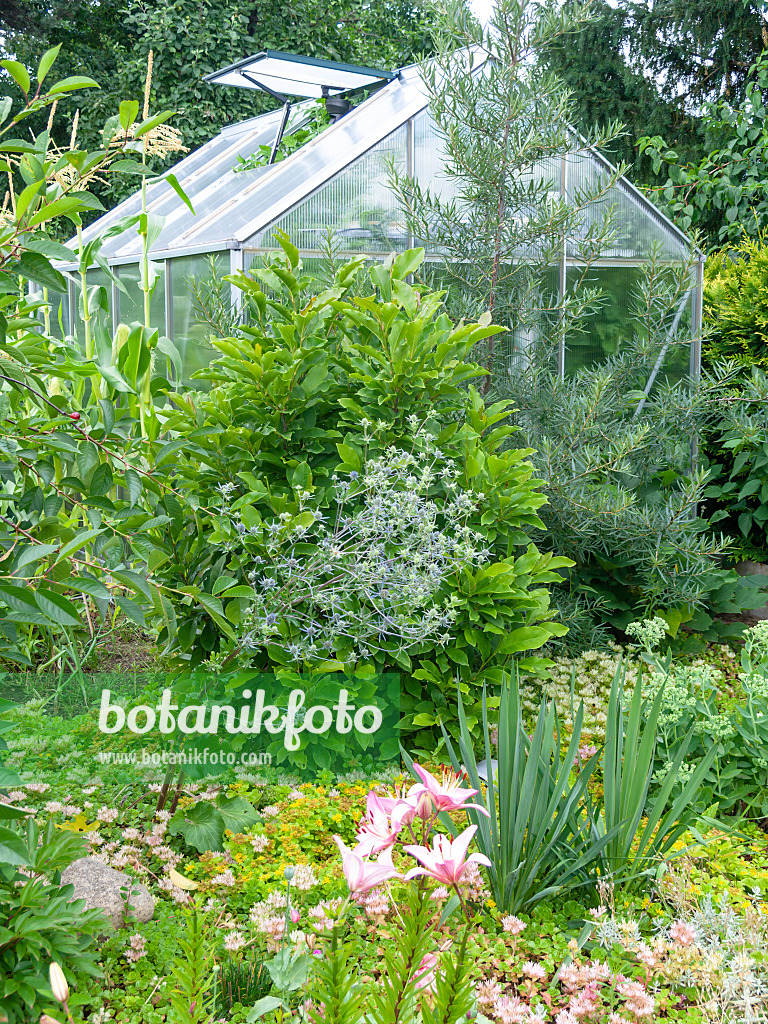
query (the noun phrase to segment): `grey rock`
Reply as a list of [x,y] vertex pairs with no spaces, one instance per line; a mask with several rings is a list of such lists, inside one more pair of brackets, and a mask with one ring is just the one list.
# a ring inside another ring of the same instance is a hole
[[124,921],[124,912],[126,905],[126,891],[121,892],[122,886],[134,890],[127,900],[133,908],[128,915],[129,919],[139,922],[149,921],[153,917],[154,907],[154,900],[148,889],[126,874],[109,867],[93,857],[85,857],[75,861],[62,872],[61,881],[62,885],[70,884],[74,886],[73,899],[85,900],[86,909],[100,908],[104,910],[115,928],[121,927]]

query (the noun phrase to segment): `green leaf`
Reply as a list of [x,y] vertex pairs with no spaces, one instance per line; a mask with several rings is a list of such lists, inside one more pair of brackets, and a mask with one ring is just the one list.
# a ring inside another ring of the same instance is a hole
[[91,495],[100,496],[106,496],[113,487],[113,475],[110,465],[106,463],[102,463],[97,467],[92,476],[89,489]]
[[76,254],[70,249],[64,245],[39,233],[32,237],[24,239],[24,246],[27,250],[39,253],[51,259],[63,260],[72,263],[76,258]]
[[440,918],[438,927],[442,927],[449,919],[457,909],[461,907],[461,901],[458,895],[453,894],[444,907]]
[[71,540],[66,543],[60,550],[56,560],[57,564],[75,552],[79,550],[90,541],[104,533],[104,529],[91,529],[81,531]]
[[197,850],[201,853],[220,850],[223,835],[224,823],[219,811],[206,801],[201,801],[191,807],[177,811],[169,824],[169,831],[171,835],[182,835],[187,845]]
[[158,467],[170,458],[170,456],[190,445],[187,438],[178,438],[164,445],[157,454],[155,461],[155,467]]
[[26,844],[18,833],[10,829],[4,827],[0,827],[0,863],[20,865],[25,865],[29,864],[29,858]]
[[16,201],[16,218],[17,222],[21,222],[25,213],[31,202],[43,186],[44,182],[39,180],[27,186],[18,197]]
[[147,626],[144,613],[140,605],[134,600],[123,595],[120,595],[115,598],[117,604],[126,615],[130,619],[143,628]]
[[336,447],[339,455],[345,464],[351,466],[355,471],[360,472],[361,468],[361,455],[352,447],[345,443],[337,443]]
[[38,606],[42,612],[59,625],[66,627],[81,627],[83,624],[74,605],[61,595],[51,590],[41,588],[36,591],[36,599]]
[[201,592],[193,595],[200,605],[204,608],[226,636],[234,640],[235,636],[230,625],[225,617],[223,607],[219,599],[207,593]]
[[0,588],[0,594],[8,607],[17,612],[21,612],[25,613],[31,610],[38,610],[34,592],[28,587],[2,585]]
[[28,279],[44,286],[55,292],[67,293],[67,282],[62,273],[54,268],[46,257],[39,252],[25,251],[21,256],[13,271]]
[[106,586],[100,581],[92,577],[86,576],[73,576],[61,581],[60,585],[65,588],[75,590],[88,595],[98,600],[107,601],[110,599],[110,593]]
[[0,803],[0,821],[23,820],[29,816],[29,813],[11,805],[3,803]]
[[61,48],[61,42],[59,44],[47,50],[43,55],[38,66],[37,77],[38,85],[43,83],[51,67],[56,59]]
[[272,996],[266,996],[256,1001],[256,1002],[248,1013],[246,1020],[248,1024],[252,1024],[271,1012],[283,1006],[282,999]]
[[224,823],[224,828],[234,833],[242,832],[249,826],[262,820],[260,816],[249,802],[243,797],[237,796],[229,799],[221,793],[216,801],[216,807]]
[[26,96],[30,90],[30,78],[29,74],[22,64],[14,60],[1,60],[0,64],[11,76],[22,91]]
[[100,88],[99,84],[91,78],[84,76],[71,76],[55,83],[49,91],[50,96],[58,93],[69,92],[83,88]]
[[497,653],[504,656],[528,650],[538,649],[550,639],[552,635],[551,631],[544,627],[535,626],[521,627],[510,632],[500,643],[497,649]]
[[264,963],[273,982],[278,989],[284,992],[293,992],[303,987],[307,981],[312,960],[308,954],[293,955],[289,948],[284,948],[271,960]]
[[154,128],[168,120],[174,115],[175,111],[171,110],[165,110],[143,121],[137,128],[134,134],[134,139],[139,139]]
[[74,195],[68,195],[56,199],[39,209],[25,226],[29,229],[60,216],[68,216],[71,220],[71,215],[85,209],[89,208],[82,198]]
[[179,183],[175,175],[171,173],[167,173],[163,180],[167,181],[189,209],[192,214],[195,215],[194,209],[190,200]]
[[217,595],[238,581],[234,577],[226,576],[220,576],[215,582],[212,588],[212,594]]
[[120,125],[126,133],[130,127],[135,121],[138,114],[139,106],[139,102],[135,100],[124,100],[120,103],[119,110],[119,117]]
[[142,492],[142,485],[140,475],[132,468],[126,470],[124,476],[125,485],[129,493],[129,501],[132,506],[135,505]]

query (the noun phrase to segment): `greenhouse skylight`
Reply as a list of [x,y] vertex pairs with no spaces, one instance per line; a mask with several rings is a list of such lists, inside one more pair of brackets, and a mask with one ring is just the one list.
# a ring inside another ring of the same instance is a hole
[[349,64],[329,61],[272,50],[265,50],[206,76],[204,80],[213,84],[255,89],[262,89],[287,96],[300,96],[310,98],[321,98],[325,94],[335,94],[389,81],[397,77],[397,73]]

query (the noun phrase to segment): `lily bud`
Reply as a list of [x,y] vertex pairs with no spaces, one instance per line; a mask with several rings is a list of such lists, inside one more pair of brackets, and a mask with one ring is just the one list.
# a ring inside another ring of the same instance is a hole
[[[39,1024],[60,1024],[60,1022],[46,1014],[43,1014],[40,1019]],[[0,1018],[0,1022],[3,1021],[7,1021],[7,1018]]]
[[49,969],[49,979],[54,998],[61,1004],[66,1003],[69,997],[69,990],[67,982],[61,966],[56,962],[51,962]]

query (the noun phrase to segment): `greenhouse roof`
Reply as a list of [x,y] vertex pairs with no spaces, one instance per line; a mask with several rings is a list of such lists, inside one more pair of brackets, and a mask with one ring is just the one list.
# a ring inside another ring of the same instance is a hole
[[[169,183],[162,179],[147,187],[147,210],[166,219],[151,254],[153,259],[260,247],[262,232],[429,106],[428,95],[417,65],[405,68],[360,104],[279,163],[237,172],[238,157],[248,158],[271,144],[283,112],[279,109],[223,129],[220,134],[171,168],[195,210],[193,214]],[[622,178],[616,191],[620,206],[634,209],[634,215],[654,223],[653,233],[664,238],[666,246],[678,252],[691,249],[691,241],[627,180]],[[106,240],[101,253],[111,265],[137,262],[141,254],[141,237],[132,230]],[[83,233],[85,243],[124,217],[141,213],[141,196],[138,192],[94,222]],[[608,167],[601,155],[593,153],[593,168]]]
[[[247,158],[272,141],[282,113],[279,109],[223,129],[219,135],[175,165],[172,171],[193,205],[194,216],[170,185],[163,180],[147,187],[148,212],[166,217],[165,225],[151,253],[155,259],[240,247],[312,191],[429,104],[417,68],[412,66],[282,162],[248,171],[234,171],[238,155]],[[131,232],[106,240],[101,254],[111,263],[135,262],[141,254],[141,238]],[[82,233],[86,242],[122,218],[141,213],[141,196],[137,193],[94,222]]]

